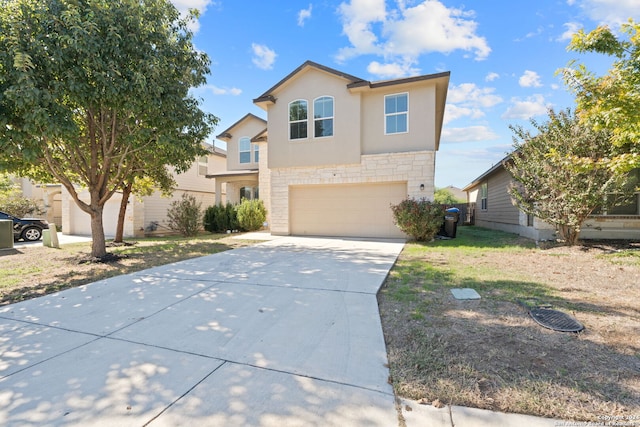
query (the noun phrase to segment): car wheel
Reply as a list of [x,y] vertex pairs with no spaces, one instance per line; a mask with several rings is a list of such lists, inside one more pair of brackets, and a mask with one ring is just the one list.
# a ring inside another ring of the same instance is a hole
[[22,234],[23,239],[27,240],[28,241],[36,241],[40,239],[42,235],[42,231],[38,228],[34,227],[30,227],[30,228],[25,229]]

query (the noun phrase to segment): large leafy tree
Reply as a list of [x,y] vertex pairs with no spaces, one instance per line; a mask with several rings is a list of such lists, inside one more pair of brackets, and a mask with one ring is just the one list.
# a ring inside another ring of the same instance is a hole
[[[211,131],[217,119],[201,110],[198,101],[189,92],[190,88],[205,84],[210,62],[207,56],[194,48],[188,23],[197,16],[194,11],[184,20],[169,0],[0,0],[0,168],[39,180],[54,180],[64,185],[80,208],[91,216],[92,255],[99,258],[107,255],[101,214],[104,205],[115,192],[137,177],[157,178],[160,167],[171,166],[179,171],[186,169],[202,151],[200,143]],[[78,187],[86,188],[90,200],[81,200]]]
[[583,125],[571,110],[556,112],[549,110],[549,120],[541,124],[531,119],[531,123],[537,134],[520,126],[511,126],[514,136],[514,152],[505,163],[506,168],[514,178],[514,183],[510,189],[510,194],[519,209],[557,227],[563,240],[570,245],[576,244],[579,238],[580,228],[586,218],[606,201],[611,204],[618,202],[626,195],[620,191],[625,188],[626,174],[617,172],[609,167],[608,161],[615,152],[615,148],[610,142],[610,133],[605,130],[595,130],[588,126]]
[[622,26],[620,36],[614,34],[608,26],[601,26],[588,33],[582,30],[577,32],[568,46],[569,50],[582,53],[598,53],[608,55],[613,58],[612,66],[605,75],[598,76],[583,65],[574,60],[563,71],[565,83],[575,92],[578,111],[582,122],[597,129],[608,129],[611,133],[611,141],[617,149],[608,164],[612,168],[621,171],[629,171],[640,166],[640,92],[640,24],[631,20]]

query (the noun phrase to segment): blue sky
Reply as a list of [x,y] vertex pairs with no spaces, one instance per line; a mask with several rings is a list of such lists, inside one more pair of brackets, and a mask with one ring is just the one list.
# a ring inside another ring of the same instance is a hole
[[574,58],[596,71],[605,72],[612,61],[607,57],[566,52],[566,48],[572,34],[579,29],[591,30],[601,23],[616,29],[630,18],[640,21],[640,0],[320,0],[172,0],[179,9],[195,8],[201,11],[200,19],[194,26],[196,47],[206,52],[212,61],[211,72],[207,86],[196,90],[195,95],[203,99],[203,109],[221,118],[215,134],[220,133],[249,111],[266,119],[266,113],[251,102],[305,61],[311,60],[370,81],[450,71],[451,77],[440,149],[437,155],[435,180],[437,188],[452,185],[462,188],[502,158],[512,149],[512,133],[508,125],[528,125],[530,118],[544,121],[547,107],[558,109],[574,106],[573,98],[556,72]]

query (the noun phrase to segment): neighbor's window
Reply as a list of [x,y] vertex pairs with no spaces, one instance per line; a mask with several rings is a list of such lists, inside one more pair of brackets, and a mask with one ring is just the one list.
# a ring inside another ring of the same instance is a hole
[[487,183],[483,183],[480,190],[481,208],[482,210],[486,210],[488,206],[487,202],[488,194],[488,185]]
[[324,96],[317,98],[314,102],[314,137],[324,137],[333,136],[334,101],[333,97]]
[[385,134],[406,133],[408,130],[408,93],[401,93],[403,94],[386,95],[384,99],[385,107]]
[[242,164],[251,162],[251,142],[249,137],[241,137],[239,140],[239,162]]
[[203,176],[207,175],[208,171],[208,156],[204,155],[206,156],[203,156],[199,157],[198,162],[198,175]]
[[[640,215],[640,193],[636,192],[630,196],[620,200],[621,196],[620,194],[609,194],[605,199],[604,207],[599,207],[592,212],[593,215],[610,215],[633,216]],[[640,185],[640,169],[633,169],[628,176],[627,189],[637,189]],[[615,206],[610,206],[609,202],[615,202]]]
[[298,139],[303,139],[307,138],[308,104],[306,100],[297,100],[289,103],[289,137],[291,140]]

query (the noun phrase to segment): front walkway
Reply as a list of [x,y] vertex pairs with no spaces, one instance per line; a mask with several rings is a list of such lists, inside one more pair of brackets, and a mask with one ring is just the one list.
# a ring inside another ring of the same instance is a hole
[[268,242],[114,278],[0,308],[0,425],[15,426],[71,425],[164,426],[175,425],[232,426],[394,426],[398,424],[379,315],[376,294],[402,248],[404,243],[283,237]]

